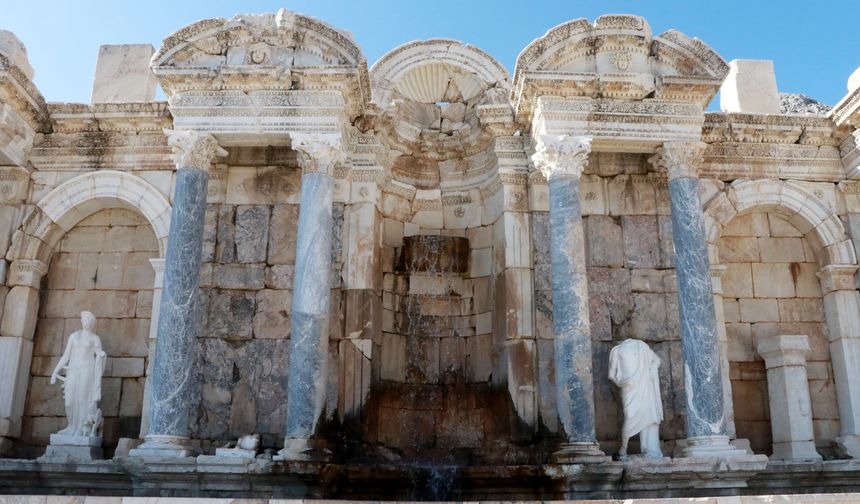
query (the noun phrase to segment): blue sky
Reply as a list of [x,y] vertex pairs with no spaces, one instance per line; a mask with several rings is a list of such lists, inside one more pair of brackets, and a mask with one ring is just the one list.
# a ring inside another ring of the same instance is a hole
[[254,1],[119,0],[107,1],[83,0],[48,1],[0,0],[0,28],[14,31],[27,46],[37,85],[48,101],[88,102],[98,50],[100,44],[151,43],[157,48],[163,38],[186,25],[203,18],[230,17],[239,12],[248,13],[273,12],[283,7],[322,19],[339,28],[351,31],[371,64],[387,51],[410,40],[438,37],[452,38],[476,45],[501,61],[512,72],[518,52],[548,29],[571,18],[585,17],[591,20],[605,13],[630,13],[645,16],[656,35],[671,27],[704,40],[725,59],[773,59],[780,92],[802,92],[832,106],[845,94],[847,78],[860,64],[860,38],[857,26],[858,0],[782,1],[737,0],[687,1],[505,1],[433,0],[409,1],[382,0]]

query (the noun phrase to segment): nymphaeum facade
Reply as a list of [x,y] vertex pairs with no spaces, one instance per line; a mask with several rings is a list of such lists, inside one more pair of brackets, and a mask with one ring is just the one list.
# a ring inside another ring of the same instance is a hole
[[[640,16],[612,15],[560,24],[522,50],[512,78],[496,60],[476,47],[445,39],[411,42],[388,53],[370,68],[352,36],[316,19],[285,11],[196,22],[167,37],[149,65],[169,100],[48,104],[36,88],[23,46],[7,31],[0,39],[0,247],[5,253],[0,291],[0,454],[0,474],[31,474],[34,489],[45,472],[60,471],[70,489],[92,484],[72,470],[32,463],[64,421],[60,393],[47,379],[81,310],[94,312],[108,358],[102,389],[105,449],[117,455],[104,471],[136,492],[181,470],[232,475],[223,486],[187,481],[184,492],[217,494],[277,474],[294,483],[282,468],[302,466],[309,495],[327,495],[320,471],[344,471],[356,460],[438,460],[496,468],[490,480],[512,478],[503,466],[529,467],[558,484],[554,496],[580,489],[642,490],[813,485],[836,489],[860,456],[860,304],[856,280],[860,206],[860,85],[824,116],[705,111],[729,72],[729,65],[707,45],[672,29],[656,37]],[[609,349],[629,337],[645,341],[659,357],[663,410],[664,459],[611,461],[620,444],[620,395],[607,379]],[[256,462],[212,458],[216,445],[255,432],[274,454]],[[582,466],[576,478],[555,464]]]

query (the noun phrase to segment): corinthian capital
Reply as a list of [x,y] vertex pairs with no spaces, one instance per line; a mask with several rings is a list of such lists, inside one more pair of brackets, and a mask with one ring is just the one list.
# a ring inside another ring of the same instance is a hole
[[164,133],[168,136],[168,145],[173,148],[175,165],[179,168],[190,168],[208,171],[212,162],[219,156],[226,156],[227,152],[219,146],[216,139],[210,134],[187,130],[173,130],[165,129]]
[[299,153],[298,160],[304,173],[320,172],[329,175],[333,175],[335,165],[345,159],[345,153],[342,147],[341,135],[337,133],[322,134],[300,133],[291,133],[292,148]]
[[669,179],[684,178],[697,178],[699,168],[702,164],[704,151],[706,147],[706,143],[695,141],[671,141],[665,143],[657,149],[657,153],[648,160],[658,169],[666,169]]
[[536,168],[540,170],[548,181],[558,178],[579,178],[588,162],[588,157],[591,150],[591,137],[560,135],[541,135],[536,147],[536,151],[532,158]]

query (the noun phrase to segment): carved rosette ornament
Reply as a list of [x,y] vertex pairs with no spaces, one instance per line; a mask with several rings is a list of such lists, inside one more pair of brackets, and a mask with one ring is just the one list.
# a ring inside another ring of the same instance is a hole
[[298,160],[304,174],[311,173],[322,173],[333,177],[335,166],[345,160],[345,153],[343,149],[341,135],[336,133],[327,134],[291,133],[292,148],[299,153]]
[[554,179],[568,178],[579,179],[587,163],[591,148],[592,137],[561,135],[541,135],[536,147],[536,151],[532,156],[532,160],[535,166],[544,176],[548,182]]
[[657,153],[648,160],[658,169],[666,169],[669,180],[680,178],[698,178],[698,172],[703,160],[704,151],[707,145],[703,142],[693,141],[671,141],[665,143],[657,149]]
[[208,171],[216,157],[222,157],[227,155],[227,151],[220,147],[217,141],[211,134],[190,130],[173,130],[165,129],[164,133],[168,136],[168,144],[174,151],[174,162],[178,168],[188,168]]

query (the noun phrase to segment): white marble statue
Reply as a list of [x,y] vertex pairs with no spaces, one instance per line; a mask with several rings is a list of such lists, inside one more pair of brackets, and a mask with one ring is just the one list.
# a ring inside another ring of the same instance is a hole
[[[68,426],[57,433],[61,435],[91,437],[98,436],[102,423],[102,415],[99,405],[101,397],[101,383],[107,355],[103,350],[99,336],[92,331],[95,325],[96,319],[92,313],[85,311],[81,313],[82,329],[71,334],[64,352],[52,374],[50,383],[54,384],[58,378],[63,382],[65,408],[68,422]],[[62,370],[65,374],[61,375]]]
[[618,455],[622,460],[626,459],[628,440],[639,433],[641,453],[648,458],[662,458],[659,436],[659,425],[663,418],[662,400],[660,395],[658,371],[661,361],[645,342],[634,339],[628,339],[611,349],[609,363],[609,379],[621,389],[624,418],[622,430],[622,444]]

